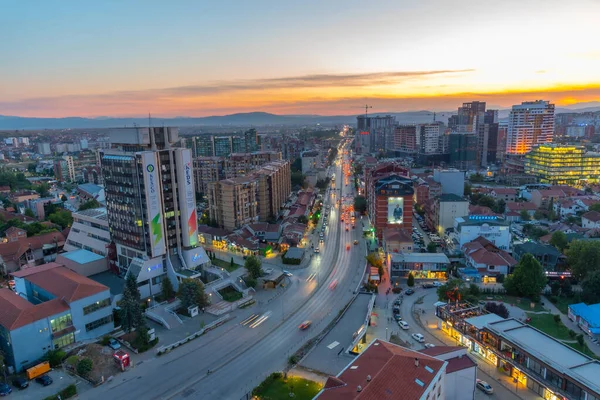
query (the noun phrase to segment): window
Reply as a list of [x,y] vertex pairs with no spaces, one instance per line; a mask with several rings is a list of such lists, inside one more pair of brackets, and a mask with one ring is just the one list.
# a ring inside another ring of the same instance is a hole
[[572,394],[574,399],[584,399],[585,397],[585,393],[581,388],[577,386],[572,382],[568,380],[567,379],[565,389],[568,393]]
[[114,316],[111,315],[104,317],[92,322],[85,325],[86,331],[88,332],[92,330],[96,329],[100,327],[113,322],[113,317]]
[[[555,373],[548,369],[546,371],[546,380],[551,383],[556,387],[562,388],[562,377],[561,377]],[[577,388],[580,392],[582,390],[578,388]]]
[[161,283],[163,279],[166,279],[166,274],[165,274],[155,277],[152,278],[152,285],[157,285]]
[[140,287],[144,286],[149,284],[149,280],[145,280],[141,282],[138,282],[137,286]]
[[71,313],[55,318],[50,321],[51,327],[52,332],[55,333],[65,329],[71,326],[72,326],[72,322]]
[[53,347],[54,349],[58,349],[68,345],[74,343],[75,339],[74,338],[74,333],[69,333],[69,334],[56,338],[52,340]]
[[83,308],[83,314],[86,315],[103,308],[110,306],[111,302],[110,303],[110,298],[106,298],[108,299],[101,300],[87,306]]

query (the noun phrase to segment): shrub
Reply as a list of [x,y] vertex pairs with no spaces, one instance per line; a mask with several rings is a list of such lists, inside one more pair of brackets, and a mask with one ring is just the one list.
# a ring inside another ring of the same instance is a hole
[[101,340],[100,344],[104,346],[107,346],[108,345],[110,340],[110,336],[104,336]]
[[53,368],[59,367],[66,356],[66,353],[62,350],[49,350],[45,357],[49,362],[50,366]]
[[75,367],[75,366],[79,360],[79,357],[76,355],[72,355],[66,359],[65,363],[73,367]]
[[87,358],[82,358],[77,364],[77,365],[76,369],[78,374],[84,377],[88,376],[88,374],[92,371],[93,367],[93,363],[91,359]]
[[503,283],[504,281],[505,275],[503,274],[499,274],[496,278],[497,283]]
[[561,319],[559,314],[555,314],[554,313],[553,318],[556,324],[558,324],[559,323]]
[[58,394],[46,397],[44,400],[58,400],[59,398],[63,400],[66,399],[70,398],[76,395],[77,393],[77,388],[75,384],[71,384],[61,391]]
[[550,299],[549,297],[550,302],[554,304],[557,303],[558,299],[558,297],[556,296],[550,296]]
[[570,328],[568,333],[571,338],[575,338],[577,334],[576,333],[574,330],[571,329]]

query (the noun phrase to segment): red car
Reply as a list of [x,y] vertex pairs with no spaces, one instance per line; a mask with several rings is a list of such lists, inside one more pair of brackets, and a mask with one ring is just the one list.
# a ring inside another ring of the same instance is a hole
[[305,330],[309,328],[311,324],[311,322],[312,321],[308,320],[304,322],[299,326],[300,331],[301,330]]
[[348,250],[350,250],[350,245],[347,245],[346,248]]

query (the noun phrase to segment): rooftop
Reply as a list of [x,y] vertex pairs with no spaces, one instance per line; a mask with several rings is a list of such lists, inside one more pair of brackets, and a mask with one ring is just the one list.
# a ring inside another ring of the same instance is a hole
[[428,262],[435,263],[450,263],[448,257],[443,253],[395,253],[391,255],[393,262],[405,262],[424,263]]
[[104,220],[107,220],[107,212],[106,208],[102,207],[98,208],[90,209],[79,211],[73,213],[74,217],[77,215],[87,216],[93,218]]
[[58,298],[42,303],[35,305],[18,295],[11,290],[6,288],[0,288],[0,325],[10,331],[25,326],[38,320],[52,316],[60,313],[69,310],[69,306],[65,302]]
[[102,256],[87,250],[83,249],[76,250],[64,253],[60,255],[79,264],[85,264],[99,260],[105,258]]
[[589,211],[582,215],[582,218],[585,218],[593,222],[597,222],[600,221],[600,212],[594,211]]
[[499,316],[495,314],[485,314],[479,316],[468,318],[463,321],[479,329],[483,329],[487,324],[499,321],[504,321],[504,318]]
[[573,313],[577,315],[586,320],[589,325],[591,329],[600,329],[600,303],[589,305],[582,303],[578,303],[569,306]]
[[448,194],[443,194],[439,197],[439,201],[442,202],[467,202],[467,200],[466,199],[455,194],[450,193]]
[[518,245],[514,246],[514,252],[522,254],[529,253],[536,255],[544,255],[548,254],[552,255],[556,257],[560,256],[561,254],[557,249],[549,245],[545,245],[529,241]]

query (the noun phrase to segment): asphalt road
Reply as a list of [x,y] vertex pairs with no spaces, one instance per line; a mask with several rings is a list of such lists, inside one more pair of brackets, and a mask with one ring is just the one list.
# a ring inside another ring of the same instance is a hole
[[[283,369],[289,357],[309,339],[314,336],[335,318],[338,312],[351,298],[363,275],[365,248],[362,239],[359,246],[352,245],[353,239],[360,239],[360,229],[346,231],[339,223],[339,208],[332,207],[325,242],[320,253],[313,256],[310,265],[304,270],[297,270],[289,280],[290,289],[268,304],[258,304],[248,309],[235,311],[236,319],[194,341],[174,350],[168,354],[146,361],[101,386],[82,395],[86,399],[128,398],[159,399],[241,399],[271,372]],[[336,185],[343,195],[351,195],[353,191],[352,185],[344,185],[340,165],[336,169]],[[312,326],[304,332],[297,327],[305,320],[312,320]],[[257,315],[254,321],[263,320],[259,325],[240,324],[245,320]]]

